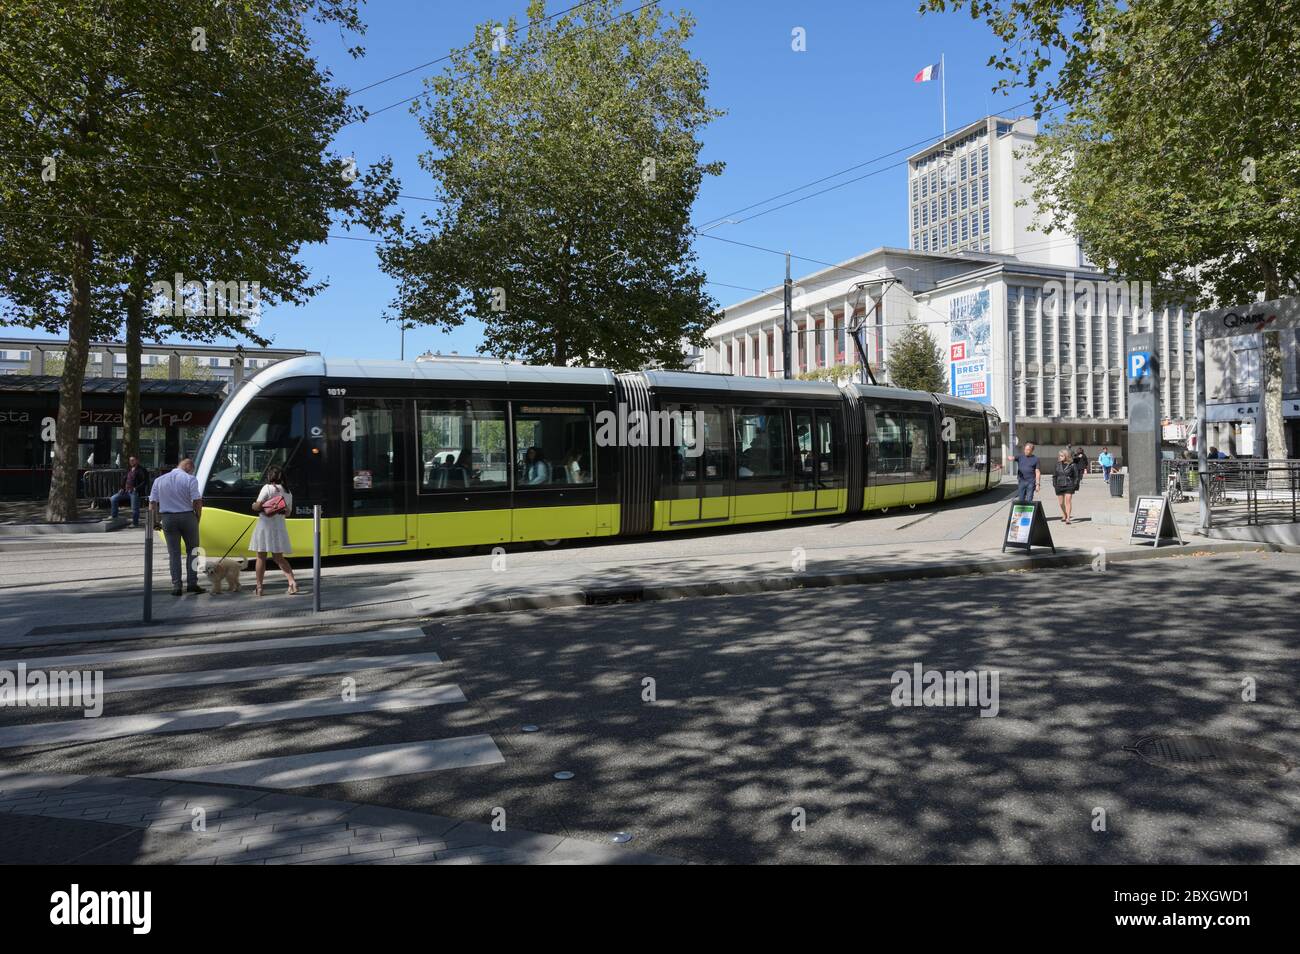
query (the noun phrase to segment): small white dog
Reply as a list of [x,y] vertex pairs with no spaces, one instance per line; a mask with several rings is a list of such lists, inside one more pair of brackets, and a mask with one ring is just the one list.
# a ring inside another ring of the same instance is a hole
[[246,562],[242,559],[236,559],[224,558],[219,561],[213,562],[208,562],[204,568],[204,572],[212,583],[212,595],[220,594],[224,582],[229,592],[240,592],[240,573]]

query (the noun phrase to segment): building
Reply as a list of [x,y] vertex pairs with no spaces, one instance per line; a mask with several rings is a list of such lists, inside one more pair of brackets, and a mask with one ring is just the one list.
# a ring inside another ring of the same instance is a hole
[[[314,352],[292,349],[192,344],[147,344],[143,346],[142,367],[145,376],[174,380],[187,377],[221,381],[228,386],[240,384],[245,376],[279,361]],[[40,376],[48,373],[46,365],[61,360],[68,342],[58,339],[0,338],[0,375],[27,374]],[[123,342],[92,342],[85,377],[126,378],[126,347]]]
[[[1261,366],[1262,334],[1253,334],[1234,337],[1211,339],[1206,342],[1206,410],[1207,444],[1233,456],[1268,456],[1263,405]],[[1300,330],[1283,328],[1277,332],[1282,353],[1283,417],[1289,457],[1300,457]]]
[[[889,349],[909,322],[925,324],[946,356],[950,392],[993,406],[1003,418],[1006,437],[1014,404],[1017,441],[1033,440],[1047,452],[1066,443],[1083,444],[1094,453],[1103,444],[1124,453],[1128,395],[1124,377],[1127,334],[1153,331],[1157,337],[1164,415],[1175,422],[1188,423],[1195,413],[1194,350],[1189,311],[1180,306],[1152,303],[1148,289],[1120,282],[1102,271],[1026,261],[1014,256],[967,252],[944,254],[883,247],[798,279],[793,302],[792,374],[840,366],[841,377],[859,374],[863,353],[876,380],[889,384]],[[702,371],[763,376],[782,376],[782,295],[779,287],[729,306],[708,333]]]
[[1035,208],[1027,181],[1028,151],[1038,133],[1035,119],[989,116],[965,127],[908,158],[908,205],[910,248],[917,251],[944,253],[966,251],[1013,255],[1021,260],[1077,268],[1087,264],[1076,238],[1071,234],[1032,232]]
[[[143,347],[140,410],[140,457],[145,467],[155,474],[196,453],[208,425],[229,391],[248,377],[281,360],[313,353],[295,349],[268,349],[185,344],[171,345],[151,344]],[[60,378],[54,373],[67,346],[66,340],[50,339],[0,338],[0,497],[42,497],[48,492],[53,445],[48,424],[57,415]],[[116,341],[92,343],[83,388],[78,467],[81,472],[121,468],[126,368],[125,345]]]
[[[60,378],[48,376],[12,375],[0,377],[0,497],[41,498],[48,493],[53,446],[52,426],[58,411]],[[153,474],[176,465],[178,459],[194,455],[225,395],[225,384],[218,380],[176,380],[146,379],[141,382],[140,409],[140,459]],[[78,471],[120,470],[126,464],[122,458],[124,382],[121,378],[87,378],[83,389],[78,451]]]

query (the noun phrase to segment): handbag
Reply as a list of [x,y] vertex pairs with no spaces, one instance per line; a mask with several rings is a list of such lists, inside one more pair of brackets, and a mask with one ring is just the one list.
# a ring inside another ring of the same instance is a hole
[[263,503],[261,511],[262,515],[267,516],[281,515],[287,512],[287,503],[282,493],[275,493],[267,498]]

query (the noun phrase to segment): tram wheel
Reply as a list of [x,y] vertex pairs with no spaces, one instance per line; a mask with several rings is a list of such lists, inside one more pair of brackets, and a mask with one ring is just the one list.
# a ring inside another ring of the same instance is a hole
[[919,506],[915,503],[911,503],[907,505],[909,510],[914,510]]
[[885,514],[889,512],[890,508],[891,507],[884,507],[880,508],[880,514]]

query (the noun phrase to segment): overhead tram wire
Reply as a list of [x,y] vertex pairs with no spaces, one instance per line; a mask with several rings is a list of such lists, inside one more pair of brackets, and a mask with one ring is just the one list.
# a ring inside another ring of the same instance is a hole
[[[345,98],[350,98],[416,72],[449,60],[474,48],[472,43],[454,49],[441,56],[401,71],[348,92]],[[249,131],[209,145],[214,149],[277,124],[292,116],[302,115],[306,111],[301,110],[263,124]],[[581,1],[536,21],[540,24],[548,22],[583,7],[588,6],[596,0],[579,0]],[[508,33],[511,38],[522,29],[532,25],[531,21],[527,24],[516,27]],[[642,6],[647,6],[660,2],[660,0],[653,0]]]

